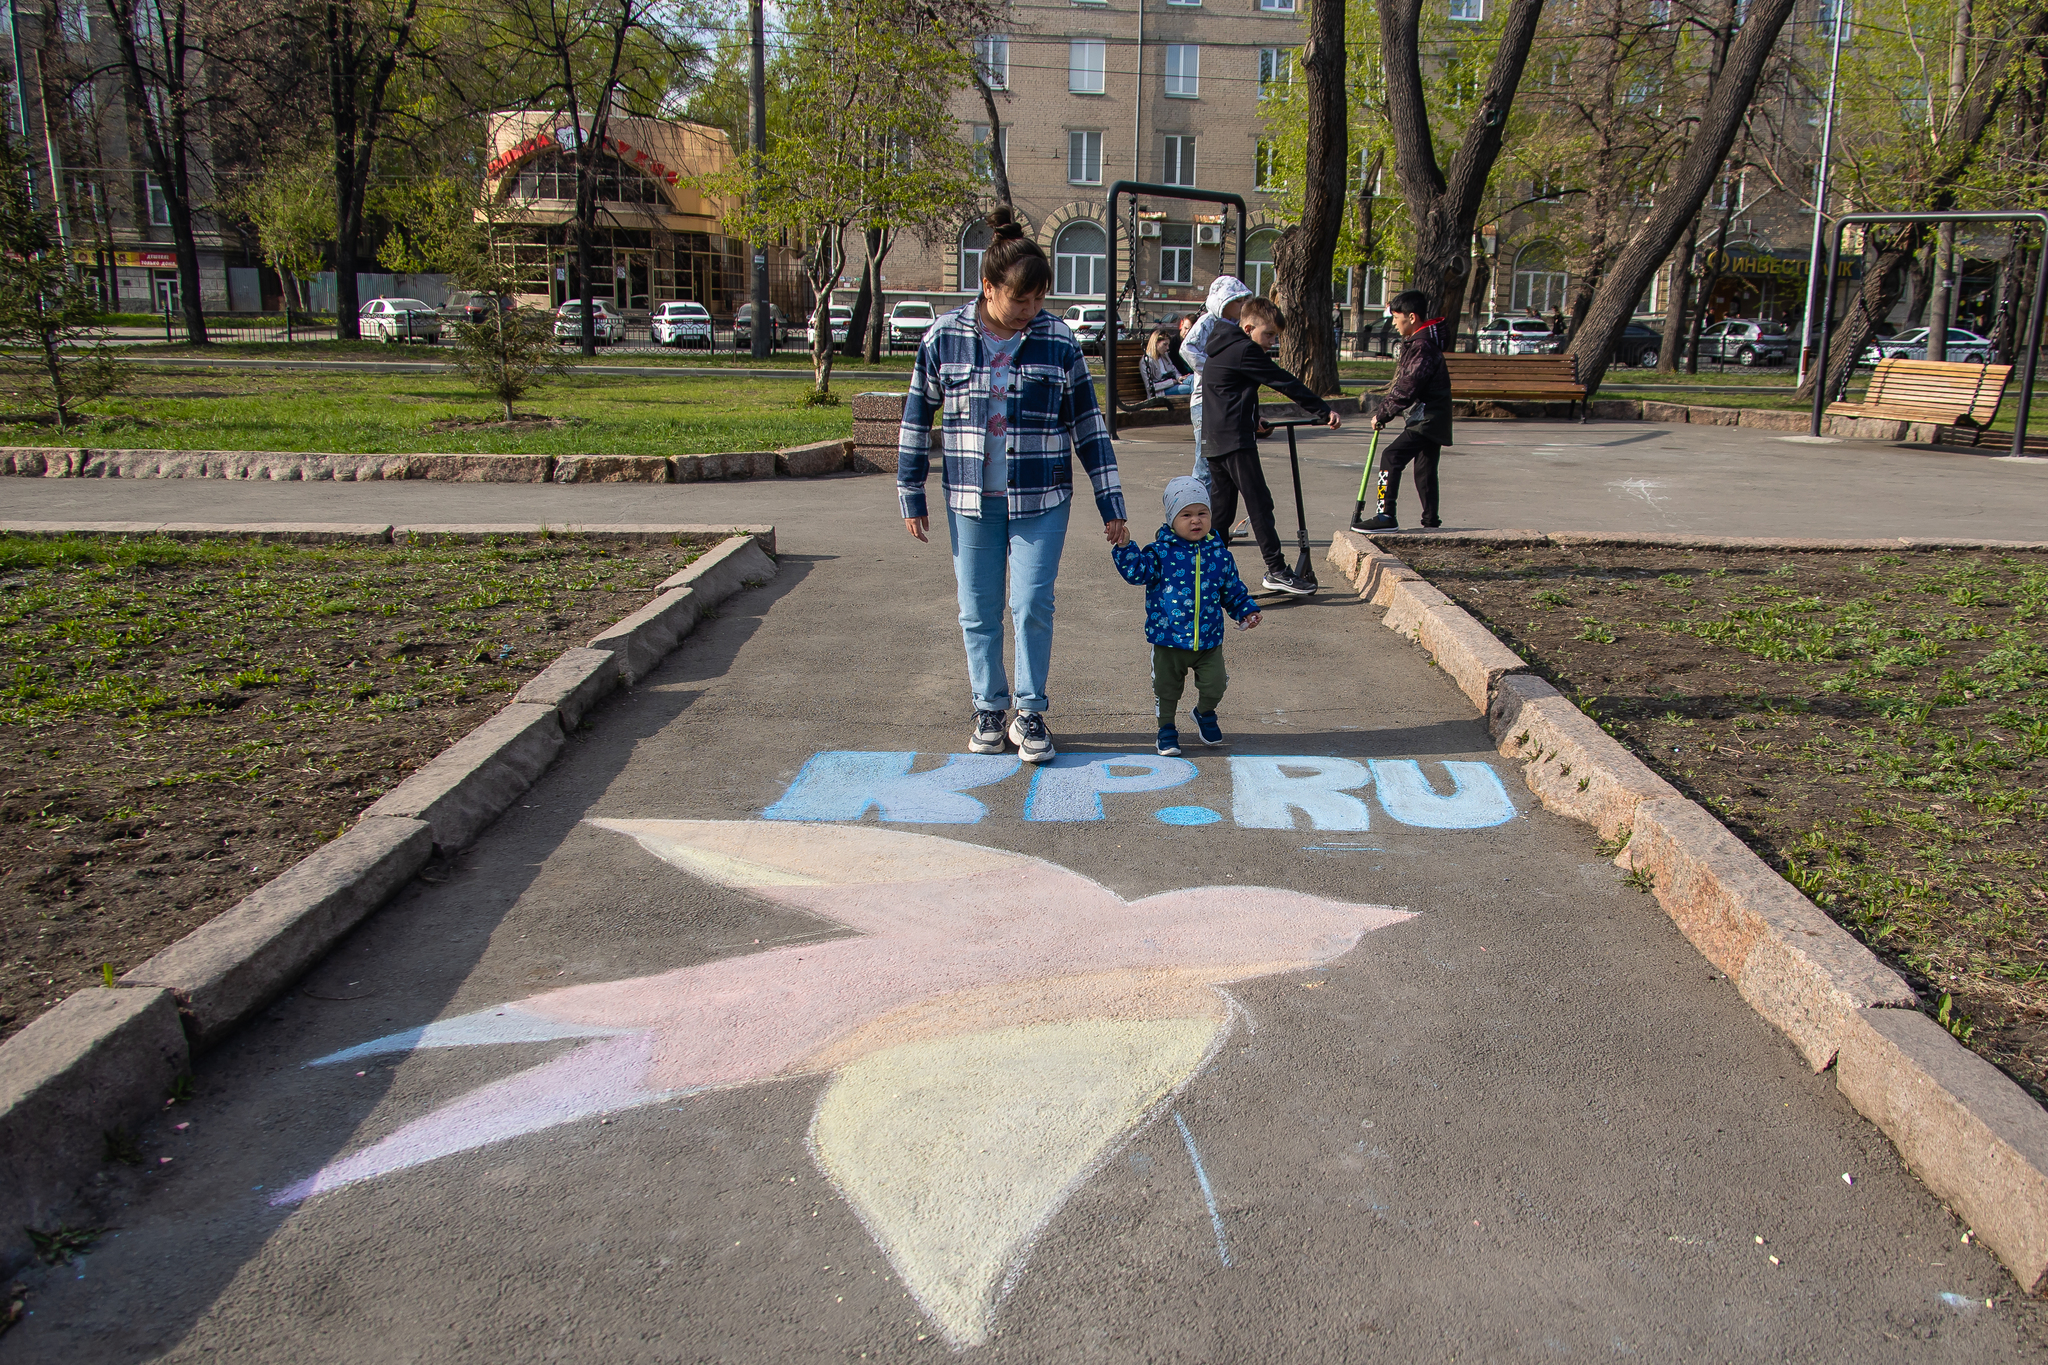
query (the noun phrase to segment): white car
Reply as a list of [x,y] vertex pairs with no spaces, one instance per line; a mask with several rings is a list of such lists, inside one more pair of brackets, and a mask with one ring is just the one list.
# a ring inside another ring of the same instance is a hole
[[[1864,350],[1862,360],[1866,365],[1885,358],[1926,359],[1927,341],[1931,329],[1921,326],[1875,343]],[[1947,332],[1946,359],[1951,362],[1982,365],[1988,362],[1994,352],[1990,339],[1964,329],[1952,327]]]
[[1480,353],[1511,356],[1545,354],[1551,353],[1557,339],[1548,321],[1533,317],[1494,317],[1478,332],[1478,349]]
[[363,340],[381,340],[388,343],[422,341],[432,344],[440,340],[443,318],[438,310],[419,299],[403,297],[381,297],[363,304],[359,312],[359,333]]
[[1075,305],[1066,310],[1064,318],[1085,354],[1100,353],[1104,331],[1108,324],[1108,308],[1101,304]]
[[[624,319],[601,300],[593,300],[593,331],[596,344],[614,344],[624,338]],[[562,341],[581,342],[581,300],[571,300],[561,305],[557,312],[554,328],[555,339]]]
[[651,317],[651,333],[654,344],[666,346],[700,345],[708,350],[713,344],[711,315],[702,305],[693,301],[670,301],[660,305]]
[[928,301],[902,301],[893,306],[888,320],[889,340],[892,348],[901,347],[916,348],[935,321],[935,311]]
[[[852,320],[852,313],[850,308],[839,306],[830,306],[828,310],[828,320],[833,344],[842,344],[846,341]],[[807,344],[814,340],[814,323],[806,325],[803,335]]]

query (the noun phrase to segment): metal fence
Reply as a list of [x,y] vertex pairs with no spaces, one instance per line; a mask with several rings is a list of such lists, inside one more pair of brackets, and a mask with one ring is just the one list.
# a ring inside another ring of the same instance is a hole
[[[334,340],[338,334],[336,323],[300,316],[273,318],[230,318],[206,317],[205,322],[208,340],[219,342],[284,342]],[[188,340],[182,315],[167,310],[163,314],[165,341],[170,344],[179,344]]]
[[[206,324],[209,340],[221,342],[281,342],[337,340],[338,326],[333,320],[309,319],[301,315],[288,318],[207,317]],[[709,338],[687,338],[679,343],[655,343],[650,321],[627,319],[617,341],[599,341],[600,352],[617,347],[638,349],[658,347],[685,355],[695,353],[743,357],[751,353],[751,336],[728,321],[712,321]],[[801,328],[785,327],[771,347],[771,354],[809,354],[810,343]],[[162,315],[166,343],[177,344],[187,339],[182,314],[167,312]],[[455,319],[442,317],[438,339],[423,334],[413,340],[415,345],[449,341]],[[906,354],[915,350],[916,342],[908,339],[892,344],[885,335],[884,352]],[[566,348],[580,344],[576,335],[559,338]],[[410,324],[413,315],[403,315]]]

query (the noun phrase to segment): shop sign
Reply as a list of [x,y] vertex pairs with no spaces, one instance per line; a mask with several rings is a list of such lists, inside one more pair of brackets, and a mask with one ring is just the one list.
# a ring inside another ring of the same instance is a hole
[[[169,270],[178,268],[175,252],[163,251],[123,251],[111,253],[112,265],[127,267],[163,269]],[[103,261],[110,253],[99,253]]]
[[[1806,253],[1729,250],[1715,249],[1705,253],[1703,259],[1706,270],[1715,275],[1756,278],[1780,278],[1804,282],[1810,270],[1810,259]],[[1844,279],[1860,277],[1861,262],[1852,259],[1839,262],[1837,278]]]
[[[533,136],[506,150],[487,164],[487,176],[496,178],[531,156],[552,146],[573,151],[579,139],[577,130],[573,127],[565,127],[552,132]],[[601,145],[603,149],[623,161],[628,161],[656,179],[672,186],[678,184],[679,172],[668,168],[661,161],[651,158],[647,150],[615,138],[604,138]]]

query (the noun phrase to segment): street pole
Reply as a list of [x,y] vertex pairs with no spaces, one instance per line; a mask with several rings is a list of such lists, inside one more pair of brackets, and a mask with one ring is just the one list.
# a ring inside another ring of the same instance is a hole
[[[1798,384],[1803,387],[1808,361],[1815,343],[1814,331],[1818,325],[1819,292],[1822,287],[1822,242],[1842,34],[1844,26],[1842,10],[1846,0],[1831,0],[1833,29],[1830,69],[1819,163],[1817,170],[1804,327],[1802,331]],[[1834,280],[1829,277],[1824,286],[1831,291],[1834,287]]]
[[[752,152],[757,185],[764,171],[767,142],[765,79],[765,29],[763,0],[750,0],[751,48],[750,94],[752,117]],[[772,325],[766,243],[750,243],[752,279],[752,301],[751,354],[757,360],[771,355]]]

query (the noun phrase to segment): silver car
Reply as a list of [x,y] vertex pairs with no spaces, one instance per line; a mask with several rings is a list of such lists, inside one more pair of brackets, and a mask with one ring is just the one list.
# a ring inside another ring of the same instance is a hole
[[928,301],[902,301],[893,306],[888,320],[889,338],[892,349],[900,346],[914,348],[919,344],[935,321],[935,311]]
[[[1867,365],[1880,359],[1897,358],[1920,360],[1926,359],[1929,328],[1919,327],[1879,341],[1866,348],[1861,361]],[[1965,329],[1952,327],[1947,331],[1946,359],[1951,362],[1983,365],[1988,362],[1994,350],[1990,339]]]
[[[623,339],[625,327],[623,317],[610,309],[603,300],[593,300],[593,332],[596,343],[602,345],[614,344]],[[554,336],[561,341],[580,342],[582,334],[581,323],[581,300],[570,300],[559,307],[554,326]]]
[[379,340],[389,343],[420,341],[431,344],[440,341],[443,318],[438,310],[419,299],[403,297],[381,297],[363,304],[359,312],[359,333],[363,340]]
[[1733,360],[1744,366],[1783,364],[1792,350],[1793,338],[1782,323],[1751,319],[1729,319],[1706,328],[1701,334],[1698,350],[1699,359]]
[[1497,317],[1490,320],[1478,333],[1479,353],[1511,356],[1549,354],[1558,339],[1547,321],[1533,317]]
[[711,315],[702,305],[693,301],[669,301],[661,304],[652,315],[650,329],[653,343],[666,346],[700,346],[709,350],[713,343]]
[[1063,319],[1068,325],[1085,354],[1100,353],[1104,333],[1108,324],[1108,308],[1101,304],[1084,304],[1068,307]]

